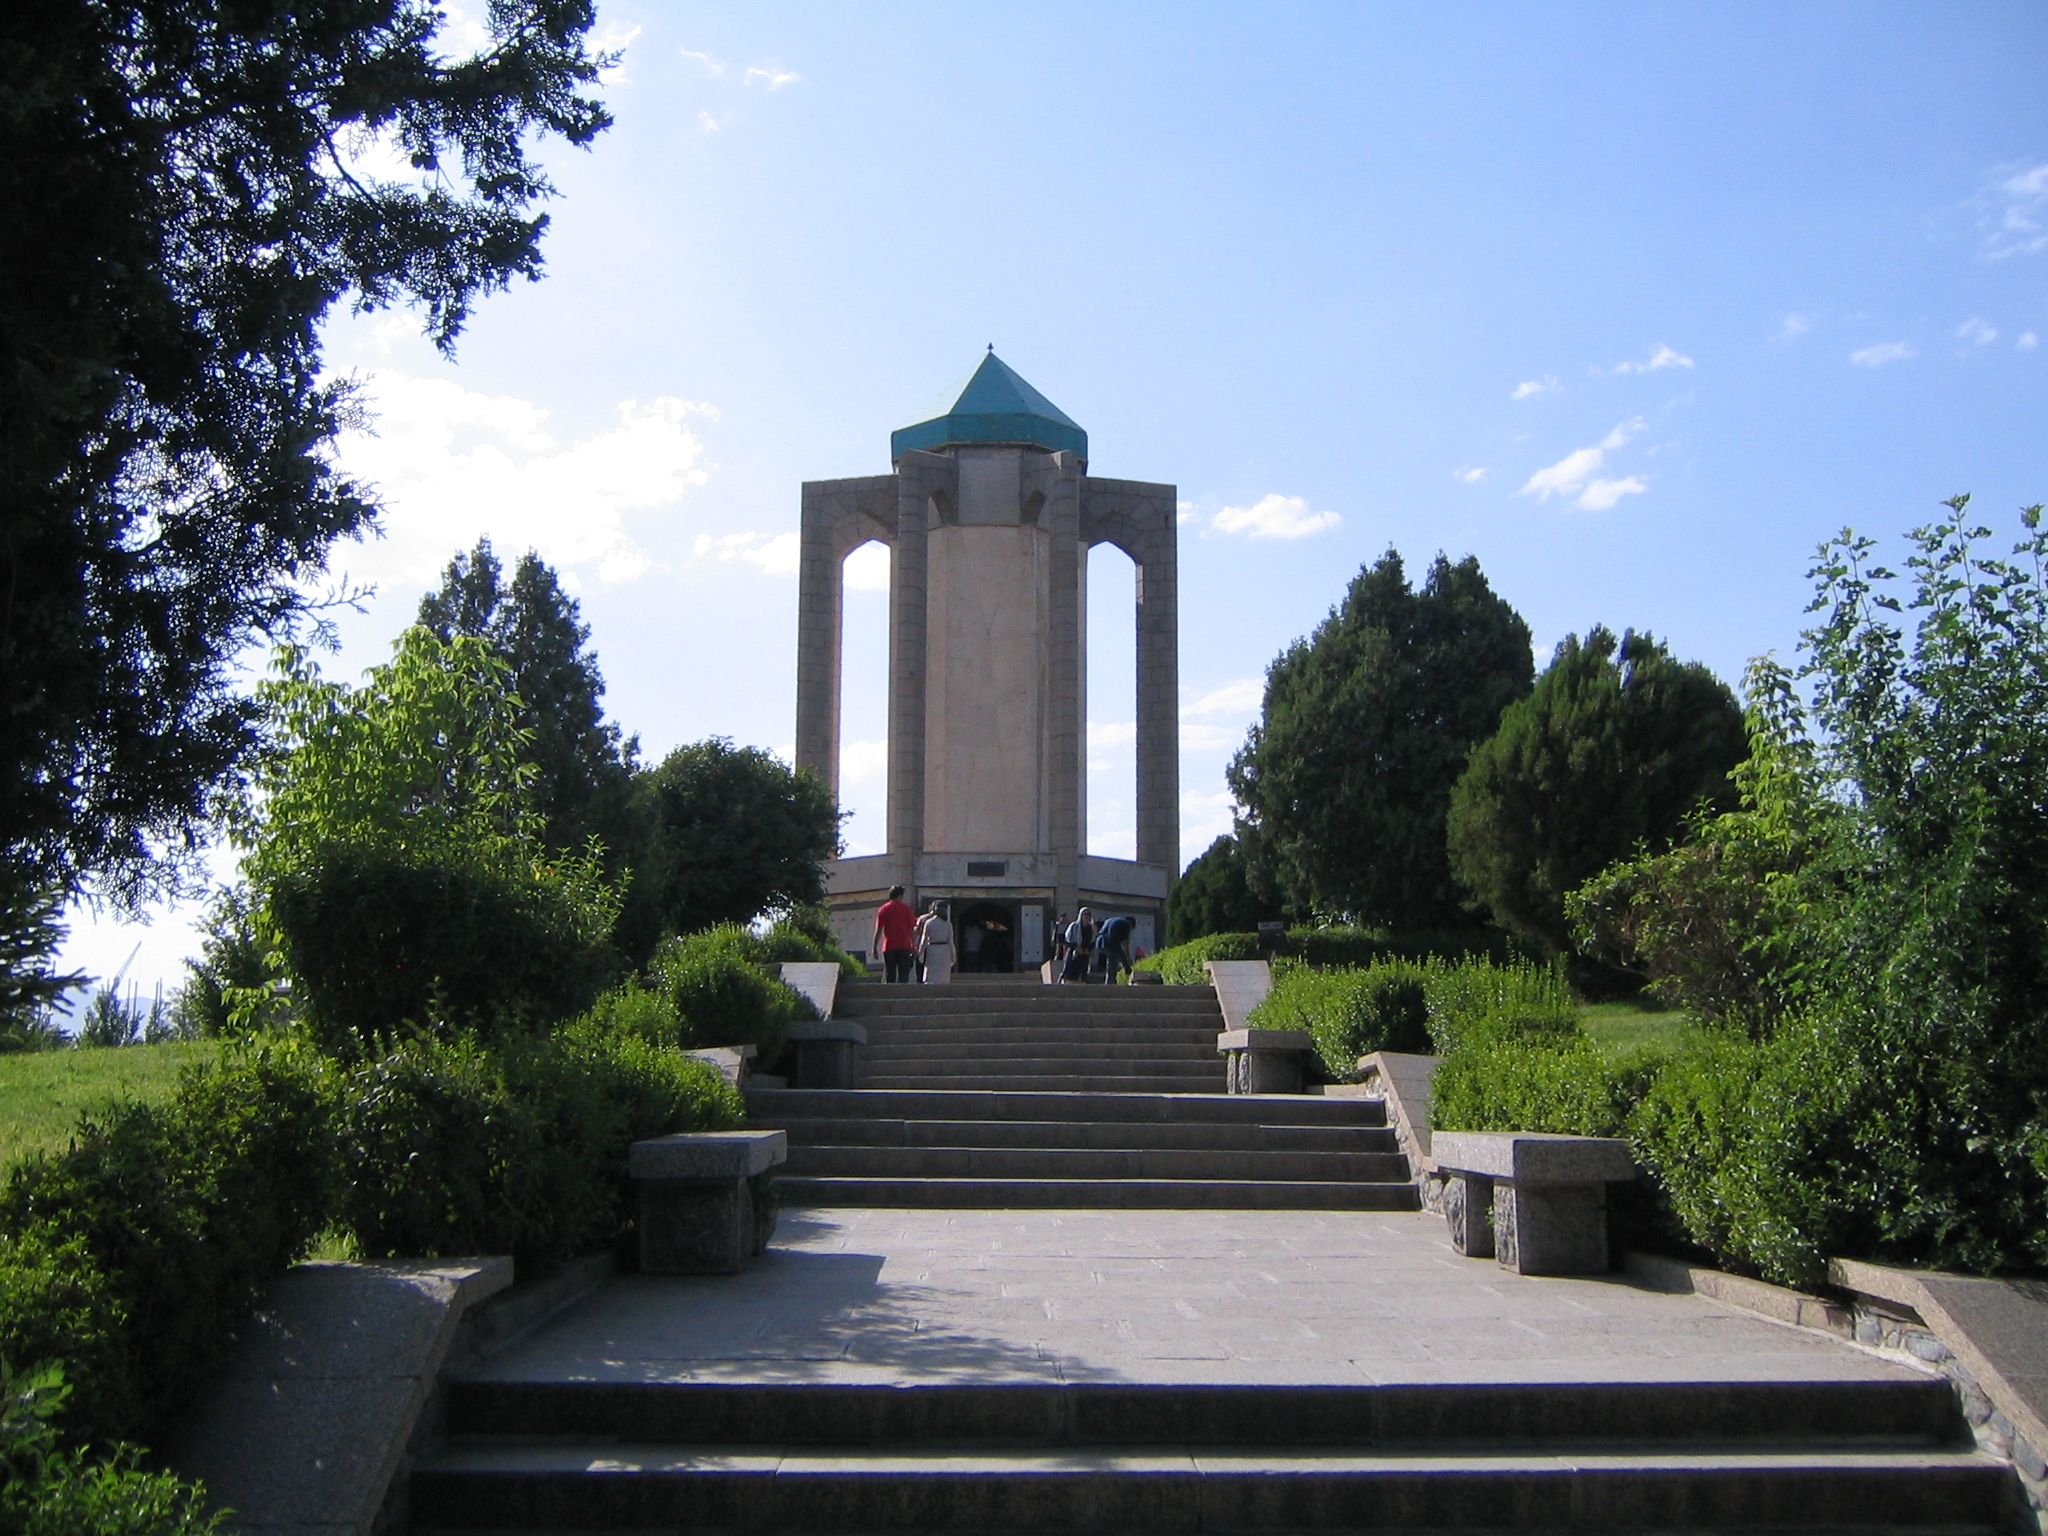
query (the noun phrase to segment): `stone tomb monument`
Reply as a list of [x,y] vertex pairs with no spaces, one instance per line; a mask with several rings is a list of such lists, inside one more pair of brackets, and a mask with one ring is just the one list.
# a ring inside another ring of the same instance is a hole
[[[1154,951],[1163,932],[1164,896],[1178,860],[1176,487],[1087,475],[1087,434],[990,351],[949,405],[891,434],[892,473],[803,485],[796,759],[838,790],[843,560],[871,539],[891,550],[887,852],[832,861],[827,877],[835,928],[847,949],[868,950],[874,909],[897,883],[919,909],[934,896],[951,900],[960,969],[1034,970],[1049,956],[1052,919],[1083,905],[1136,918],[1135,944]],[[1085,851],[1087,552],[1099,542],[1119,547],[1137,567],[1136,860],[1101,858]]]

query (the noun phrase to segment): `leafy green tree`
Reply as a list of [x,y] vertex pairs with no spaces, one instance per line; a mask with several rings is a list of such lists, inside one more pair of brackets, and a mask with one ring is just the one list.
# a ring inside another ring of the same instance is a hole
[[[586,50],[590,0],[492,0],[489,42],[473,57],[443,57],[433,0],[305,0],[289,5],[222,5],[196,0],[41,0],[0,8],[0,394],[0,781],[0,905],[34,892],[68,898],[86,884],[131,903],[174,883],[209,830],[209,797],[250,753],[259,722],[235,672],[243,648],[317,617],[318,577],[330,544],[374,518],[370,492],[334,469],[329,449],[353,410],[349,385],[323,373],[319,323],[347,295],[364,309],[415,303],[434,342],[447,352],[479,295],[541,270],[539,202],[552,190],[529,152],[547,134],[585,146],[610,119],[582,93],[604,61]],[[350,156],[384,145],[411,162],[404,180],[381,177]]]
[[441,587],[423,597],[417,621],[445,640],[461,634],[483,639],[506,664],[519,701],[518,722],[529,739],[522,758],[536,769],[531,796],[543,823],[542,839],[553,849],[583,851],[594,837],[602,846],[606,868],[616,876],[626,869],[640,831],[633,809],[633,773],[638,741],[622,739],[620,728],[604,719],[601,701],[605,687],[577,602],[562,591],[556,572],[531,551],[521,557],[508,585],[487,538],[471,552],[457,555],[448,565]]
[[238,832],[248,851],[243,868],[260,903],[260,925],[271,937],[309,1020],[329,1050],[351,1055],[361,1038],[440,1023],[489,1027],[516,1021],[552,1022],[583,1011],[609,978],[613,965],[608,939],[619,904],[592,857],[548,850],[530,792],[535,769],[521,759],[529,746],[506,665],[478,638],[441,639],[415,626],[360,689],[323,679],[301,651],[282,651],[275,677],[260,690],[279,745],[259,765],[260,808]]
[[747,924],[758,916],[818,905],[826,897],[822,862],[838,854],[840,814],[825,784],[810,772],[793,770],[765,751],[713,738],[675,749],[657,768],[640,776],[653,833],[642,873],[660,934],[690,934],[722,923]]
[[1248,861],[1237,838],[1226,834],[1215,839],[1207,850],[1192,861],[1169,890],[1166,914],[1168,945],[1178,945],[1215,933],[1252,931],[1258,922],[1282,917],[1282,904],[1276,893],[1255,889]]
[[1298,910],[1398,930],[1471,927],[1451,876],[1445,847],[1445,820],[1450,794],[1474,745],[1494,732],[1505,707],[1529,692],[1534,671],[1527,625],[1490,587],[1473,557],[1454,564],[1439,554],[1419,592],[1410,587],[1399,555],[1391,551],[1355,578],[1344,600],[1310,637],[1293,645],[1269,667],[1262,717],[1227,771],[1246,831],[1258,837],[1259,858]]
[[1728,772],[1747,755],[1742,715],[1729,689],[1700,663],[1680,663],[1648,633],[1616,635],[1597,625],[1585,637],[1567,636],[1530,694],[1507,707],[1493,736],[1477,745],[1451,796],[1446,826],[1452,873],[1499,924],[1554,956],[1573,953],[1564,897],[1599,870],[1639,849],[1660,853],[1682,834],[1691,813],[1732,809],[1735,796]]

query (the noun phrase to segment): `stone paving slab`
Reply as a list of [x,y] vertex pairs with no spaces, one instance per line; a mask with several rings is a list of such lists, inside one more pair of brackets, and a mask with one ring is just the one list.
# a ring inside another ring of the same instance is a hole
[[1524,1278],[1452,1252],[1442,1218],[1427,1213],[1073,1210],[990,1211],[815,1208],[785,1210],[771,1251],[738,1277],[620,1277],[487,1363],[478,1376],[508,1380],[843,1382],[984,1381],[1288,1384],[1871,1380],[1914,1378],[1914,1369],[1820,1334],[1779,1324],[1702,1297],[1651,1291],[1619,1278]]

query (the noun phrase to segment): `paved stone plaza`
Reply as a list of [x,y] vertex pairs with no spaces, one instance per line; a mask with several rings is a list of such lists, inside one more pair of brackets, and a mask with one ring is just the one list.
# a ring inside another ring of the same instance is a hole
[[621,1277],[490,1362],[480,1375],[501,1380],[847,1382],[1009,1381],[1258,1384],[1815,1381],[1912,1379],[1912,1367],[1706,1299],[1642,1290],[1620,1279],[1522,1278],[1451,1252],[1442,1218],[1424,1213],[1244,1211],[999,1211],[812,1208],[785,1211],[770,1254],[737,1277]]

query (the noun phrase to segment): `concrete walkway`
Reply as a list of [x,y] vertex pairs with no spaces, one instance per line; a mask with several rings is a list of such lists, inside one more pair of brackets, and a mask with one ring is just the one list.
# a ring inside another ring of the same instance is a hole
[[477,1374],[501,1381],[959,1382],[994,1381],[1267,1384],[1914,1380],[1915,1370],[1815,1333],[1778,1324],[1708,1299],[1641,1290],[1620,1279],[1526,1279],[1451,1252],[1442,1218],[1428,1214],[1261,1211],[988,1211],[818,1208],[785,1210],[771,1253],[738,1277],[622,1277],[492,1360]]

